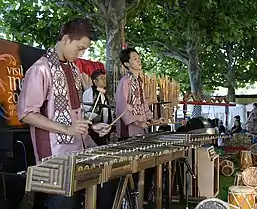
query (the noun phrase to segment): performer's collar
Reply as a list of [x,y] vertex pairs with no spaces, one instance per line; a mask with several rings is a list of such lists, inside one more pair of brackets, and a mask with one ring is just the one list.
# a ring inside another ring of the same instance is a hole
[[62,52],[62,48],[61,50],[62,47],[58,41],[54,48],[57,55],[58,55],[59,59],[60,62],[64,64],[68,64],[70,62],[66,60]]
[[66,60],[67,61],[65,61],[59,59],[60,63],[67,65],[70,63]]

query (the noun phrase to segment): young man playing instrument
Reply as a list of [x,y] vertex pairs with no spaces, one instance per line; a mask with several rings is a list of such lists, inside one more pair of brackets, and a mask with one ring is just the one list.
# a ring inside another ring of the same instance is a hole
[[[148,103],[145,97],[142,79],[140,77],[142,66],[141,59],[139,53],[133,48],[126,48],[121,51],[120,55],[120,59],[122,64],[126,69],[127,73],[121,80],[117,88],[116,95],[116,116],[122,115],[121,120],[117,121],[116,126],[117,135],[121,140],[138,135],[139,134],[144,134],[148,132],[147,127],[148,127],[147,123],[153,120],[153,115],[149,108]],[[154,168],[150,168],[145,171],[145,184],[144,201],[148,201],[148,193],[151,186],[154,173]],[[136,182],[137,177],[134,175]]]
[[[105,71],[101,70],[102,69],[97,69],[92,73],[91,77],[93,85],[85,91],[84,91],[83,95],[83,99],[85,114],[86,117],[89,118],[91,117],[93,123],[100,123],[111,124],[113,118],[112,117],[112,113],[107,95],[105,94],[106,84],[106,76]],[[110,137],[110,133],[106,134],[106,135],[101,137],[100,135],[92,130],[90,130],[89,133],[91,137],[95,142],[98,146],[105,145],[108,143]]]
[[127,69],[127,73],[121,80],[117,88],[116,95],[116,115],[119,116],[125,111],[127,112],[122,116],[121,120],[117,121],[116,125],[117,133],[118,137],[122,139],[134,136],[138,134],[143,134],[147,133],[147,122],[153,119],[153,115],[149,108],[147,100],[145,98],[142,79],[140,77],[142,67],[141,60],[139,54],[135,49],[131,48],[127,48],[122,50],[120,54],[120,59],[123,65]]
[[[112,112],[110,107],[109,100],[107,96],[103,90],[106,89],[106,75],[104,70],[98,69],[93,72],[91,76],[92,82],[94,84],[83,93],[83,100],[85,113],[85,117],[90,118],[91,116],[93,124],[98,123],[98,125],[105,124],[112,124]],[[110,180],[102,185],[98,185],[97,192],[97,209],[112,209],[113,204],[118,184],[118,179]],[[96,144],[99,146],[108,144],[110,137],[110,132],[103,136],[100,129],[100,132],[96,132],[90,128],[89,134]]]
[[[33,142],[35,157],[38,162],[43,158],[55,155],[62,155],[87,148],[97,146],[88,134],[88,127],[91,122],[84,119],[82,111],[82,89],[81,78],[78,71],[73,62],[77,58],[84,54],[85,50],[89,47],[91,41],[96,39],[94,28],[88,20],[82,19],[76,19],[68,22],[63,25],[60,31],[56,45],[48,50],[46,54],[34,63],[26,73],[18,104],[18,115],[20,120],[30,125],[32,142]],[[51,195],[39,193],[35,195],[34,209],[80,209],[84,198],[83,192],[78,191],[71,198],[58,195]]]

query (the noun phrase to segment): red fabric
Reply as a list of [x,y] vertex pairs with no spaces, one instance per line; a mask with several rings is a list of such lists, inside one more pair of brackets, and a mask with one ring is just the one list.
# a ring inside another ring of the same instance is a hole
[[92,74],[95,70],[99,69],[103,70],[106,74],[106,70],[103,63],[99,62],[95,62],[88,60],[86,60],[78,58],[74,62],[77,66],[79,68],[80,72],[83,72],[87,74],[87,75],[91,77]]
[[228,147],[226,146],[222,148],[225,150],[223,151],[227,152],[232,151],[236,151],[249,150],[249,148],[240,146],[241,147]]

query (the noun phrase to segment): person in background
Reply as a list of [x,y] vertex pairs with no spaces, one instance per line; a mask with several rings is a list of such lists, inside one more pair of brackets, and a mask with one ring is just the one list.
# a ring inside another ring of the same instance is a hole
[[247,130],[252,138],[252,142],[255,143],[257,143],[257,103],[254,103],[253,105],[253,109],[250,114],[247,120],[245,125],[247,126]]
[[257,103],[254,103],[253,105],[253,109],[250,114],[245,124],[246,125],[249,127],[247,129],[250,134],[254,134],[257,135]]
[[223,126],[223,121],[222,120],[218,120],[218,132],[220,136],[223,132],[225,135],[226,131],[224,124]]
[[234,120],[234,125],[231,130],[231,132],[232,134],[237,133],[239,133],[243,130],[241,125],[240,116],[238,115],[234,117],[235,121]]
[[[96,40],[95,30],[88,20],[78,18],[65,23],[61,28],[58,37],[56,45],[48,49],[45,55],[35,62],[26,73],[17,106],[18,117],[21,121],[30,125],[31,135],[36,161],[39,162],[44,158],[54,155],[63,155],[97,146],[88,134],[88,129],[91,122],[84,119],[82,107],[82,86],[80,74],[73,61],[84,54],[85,50],[90,46],[91,40]],[[71,197],[67,197],[60,195],[52,195],[40,193],[35,193],[34,204],[34,209],[80,209],[85,198],[84,191],[78,191]],[[84,83],[86,87],[89,84]]]
[[[89,118],[91,114],[92,114],[92,124],[100,123],[111,124],[112,120],[113,120],[112,116],[112,112],[110,107],[109,100],[104,90],[106,89],[106,76],[105,71],[101,69],[97,69],[91,74],[92,84],[94,84],[83,93],[83,99],[85,114],[86,117]],[[115,180],[110,180],[102,185],[98,185],[97,190],[97,209],[112,209],[112,207],[114,200],[118,184],[118,179],[113,179]],[[89,128],[89,134],[96,144],[99,146],[108,144],[110,140],[110,132],[104,136],[101,136],[96,132]],[[96,108],[93,114],[92,113],[92,110],[96,102],[97,102]],[[101,95],[98,102],[96,101],[99,94]]]
[[[96,69],[92,74],[91,77],[93,85],[85,91],[84,91],[83,95],[83,99],[85,114],[86,117],[89,118],[92,113],[92,122],[95,124],[96,123],[100,123],[111,124],[112,120],[113,120],[112,115],[112,111],[110,107],[109,99],[105,93],[105,91],[101,91],[101,89],[105,90],[106,88],[106,75],[104,71],[100,69]],[[110,133],[102,137],[99,136],[99,133],[95,133],[94,131],[90,130],[90,134],[92,138],[98,146],[105,145],[108,143],[110,137]],[[96,108],[93,113],[92,112],[93,108],[96,104]],[[100,93],[100,97],[97,103],[97,101],[96,101],[99,95]]]
[[224,146],[224,141],[223,136],[225,135],[226,131],[225,126],[224,128],[223,122],[222,120],[218,120],[218,131],[219,135],[218,142],[218,147]]

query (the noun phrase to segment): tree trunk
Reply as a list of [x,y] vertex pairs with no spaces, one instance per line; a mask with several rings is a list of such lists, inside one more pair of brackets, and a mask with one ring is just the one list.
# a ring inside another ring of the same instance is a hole
[[[202,91],[201,74],[199,66],[198,54],[196,45],[197,44],[192,41],[188,41],[187,46],[187,52],[189,60],[188,61],[188,71],[190,80],[191,88],[191,92],[197,95],[198,95],[203,92]],[[194,105],[191,116],[193,118],[201,116],[202,110],[201,105]]]
[[114,25],[110,22],[106,22],[106,34],[107,38],[106,51],[106,63],[105,63],[107,71],[107,79],[108,91],[107,91],[109,98],[113,101],[115,95],[117,83],[119,79],[119,72],[121,72],[121,65],[118,56],[119,51],[120,53],[121,47],[121,28],[120,28],[122,24],[118,25]]
[[236,87],[235,80],[235,64],[233,58],[232,52],[233,44],[229,43],[227,44],[226,45],[226,52],[228,61],[227,64],[227,76],[226,74],[227,79],[228,97],[230,102],[235,102],[236,98],[235,97],[235,85]]
[[229,85],[228,88],[228,98],[230,102],[236,102],[235,89],[233,86],[234,85]]
[[201,75],[199,64],[198,55],[196,47],[196,44],[191,41],[188,41],[187,48],[187,52],[189,60],[188,65],[188,71],[190,80],[191,88],[191,92],[194,93],[201,93],[202,90]]
[[121,66],[119,61],[118,54],[122,48],[121,37],[121,27],[124,27],[123,21],[125,21],[126,17],[126,0],[95,0],[94,2],[99,9],[103,18],[105,22],[106,32],[106,62],[105,64],[107,72],[107,84],[108,88],[107,90],[107,94],[112,102],[114,102],[114,97],[116,89],[116,82],[119,78],[119,72],[121,72]]

